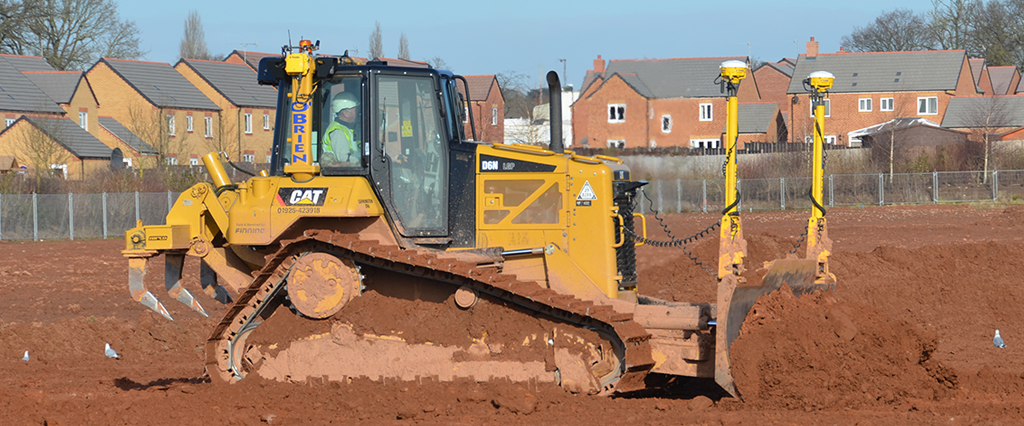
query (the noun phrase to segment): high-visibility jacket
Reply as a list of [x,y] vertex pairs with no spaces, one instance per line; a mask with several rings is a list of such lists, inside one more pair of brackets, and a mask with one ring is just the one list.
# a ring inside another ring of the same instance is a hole
[[[338,161],[359,164],[361,160],[360,143],[355,140],[353,131],[349,128],[336,120],[333,120],[326,130],[323,142],[323,146],[324,152],[330,152],[334,154]],[[337,147],[332,144],[331,135],[340,135],[344,138],[338,138],[334,141],[339,143]],[[347,153],[339,152],[337,148],[343,149],[346,141],[349,148]]]

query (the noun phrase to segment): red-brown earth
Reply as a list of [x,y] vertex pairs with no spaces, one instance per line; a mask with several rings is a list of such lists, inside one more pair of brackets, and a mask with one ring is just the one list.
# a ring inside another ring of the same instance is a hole
[[[1024,207],[978,209],[966,206],[918,206],[829,210],[829,233],[835,244],[830,264],[839,284],[834,292],[797,297],[777,292],[756,304],[733,348],[732,363],[743,401],[725,397],[706,382],[679,381],[666,391],[614,398],[573,395],[550,385],[353,381],[349,383],[279,383],[251,377],[231,386],[216,386],[203,379],[203,343],[225,310],[198,290],[198,264],[189,259],[185,279],[212,315],[204,319],[167,299],[174,322],[165,321],[131,300],[127,290],[127,262],[120,256],[121,240],[0,242],[0,423],[17,425],[132,424],[586,424],[1019,424],[1024,421],[1024,319],[1018,304],[1024,300],[1024,287],[1017,282],[1024,274]],[[642,293],[672,301],[714,302],[716,280],[678,250],[643,246],[637,252]],[[767,212],[743,214],[751,270],[790,251],[806,223],[806,212]],[[682,214],[664,218],[676,237],[688,236],[719,220],[712,214]],[[710,266],[716,262],[716,233],[689,246],[694,256]],[[154,264],[146,281],[150,289],[161,295],[162,267]],[[104,357],[102,347],[108,342],[123,355],[118,361]],[[648,236],[659,239],[658,221],[648,215]],[[994,348],[991,337],[998,327],[1008,347]],[[31,361],[21,361],[27,349]]]

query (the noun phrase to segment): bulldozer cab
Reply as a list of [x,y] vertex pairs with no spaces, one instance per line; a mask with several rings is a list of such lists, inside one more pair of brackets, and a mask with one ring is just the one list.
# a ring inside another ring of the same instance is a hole
[[[455,77],[445,71],[387,66],[372,63],[368,65],[335,66],[332,73],[317,76],[311,101],[312,113],[300,112],[306,117],[311,117],[311,153],[313,162],[319,165],[321,176],[368,176],[397,231],[407,238],[445,239],[449,232],[448,203],[450,144],[460,144],[463,140],[461,101],[455,88]],[[289,113],[278,115],[278,128],[283,130],[276,135],[272,175],[283,175],[288,157],[279,153],[290,153],[295,124],[306,120],[293,108],[280,108]],[[284,78],[277,81],[280,93],[291,93],[292,79]]]

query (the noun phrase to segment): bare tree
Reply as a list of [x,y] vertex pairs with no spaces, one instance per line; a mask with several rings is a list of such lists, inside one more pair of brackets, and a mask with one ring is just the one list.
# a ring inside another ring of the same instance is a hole
[[923,19],[908,9],[898,9],[882,14],[872,23],[864,27],[855,27],[851,34],[842,37],[841,42],[847,51],[856,52],[909,51],[920,50],[930,50],[934,43],[931,32]]
[[208,60],[213,59],[206,46],[205,34],[199,13],[195,10],[190,10],[184,25],[184,34],[181,40],[179,50],[179,54],[182,59],[194,59]]
[[66,174],[66,166],[72,157],[69,151],[59,142],[64,136],[57,121],[63,118],[56,117],[52,118],[36,118],[30,122],[26,118],[21,134],[15,139],[15,143],[24,161],[31,169],[38,187],[43,176],[49,175],[55,172],[61,166],[65,167],[60,170]]
[[96,61],[102,54],[113,54],[130,60],[140,56],[138,32],[134,22],[126,20],[122,21],[119,17],[116,3],[112,0],[31,0],[37,3],[43,12],[30,16],[27,22],[31,34],[26,43],[27,49],[42,56],[50,65],[59,70],[82,69]]
[[970,35],[973,29],[973,15],[976,9],[982,5],[982,0],[932,0],[933,10],[928,13],[929,18],[928,27],[937,48],[951,50],[968,49],[970,42]]
[[533,108],[536,104],[528,94],[530,90],[527,83],[528,79],[526,75],[511,70],[496,74],[496,78],[503,97],[505,101],[505,116],[519,118],[532,118],[532,114]]
[[27,43],[31,33],[27,24],[29,20],[40,12],[39,2],[31,0],[26,1],[10,0],[0,0],[0,53],[25,54]]
[[371,34],[369,40],[369,55],[370,59],[378,58],[383,57],[383,52],[382,39],[383,39],[381,27],[378,20],[375,24],[375,28]]
[[431,58],[426,61],[432,68],[437,69],[442,69],[451,70],[447,63],[439,56],[434,56],[436,57]]
[[180,131],[184,129],[184,122],[180,127],[176,122],[172,132],[171,123],[173,111],[156,108],[144,103],[133,103],[127,106],[127,121],[125,125],[129,130],[141,139],[151,145],[157,152],[157,167],[167,166],[167,161],[171,154],[180,154],[186,146],[189,133]]
[[409,50],[409,45],[408,40],[406,36],[403,31],[401,34],[399,42],[398,59],[406,60],[410,60],[411,58]]
[[987,182],[987,173],[989,169],[990,161],[991,145],[996,133],[1001,130],[1020,127],[1013,125],[1009,112],[1014,110],[1009,104],[1008,98],[990,96],[971,99],[971,104],[964,111],[965,116],[960,118],[970,127],[972,139],[982,144],[980,163],[984,172],[983,182]]
[[218,115],[217,124],[217,128],[214,133],[215,137],[211,140],[207,140],[207,146],[211,149],[221,152],[225,152],[230,159],[235,153],[235,161],[241,162],[241,134],[242,126],[240,122],[244,118],[240,117],[242,109],[235,109],[235,114],[228,113],[228,110],[222,110]]
[[973,9],[972,18],[974,23],[974,27],[971,33],[972,44],[971,53],[980,57],[984,57],[989,65],[999,66],[1008,65],[1024,66],[1024,0],[992,0]]

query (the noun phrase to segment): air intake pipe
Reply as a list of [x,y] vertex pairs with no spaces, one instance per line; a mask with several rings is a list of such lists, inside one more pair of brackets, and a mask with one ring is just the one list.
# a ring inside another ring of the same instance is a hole
[[551,140],[549,149],[557,153],[564,153],[564,145],[562,137],[562,131],[561,102],[562,98],[561,93],[562,89],[558,75],[555,71],[549,71],[546,76],[549,87],[549,116],[550,134]]

